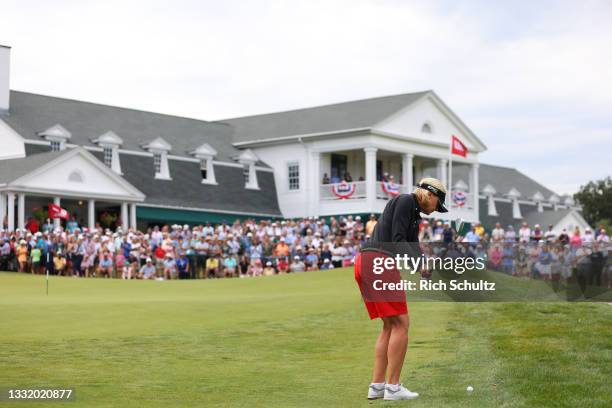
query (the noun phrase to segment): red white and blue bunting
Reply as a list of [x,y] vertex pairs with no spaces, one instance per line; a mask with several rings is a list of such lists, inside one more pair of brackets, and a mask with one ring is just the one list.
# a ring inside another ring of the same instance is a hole
[[347,199],[351,197],[355,193],[356,189],[356,185],[353,183],[343,182],[331,185],[333,194],[340,199]]
[[453,202],[456,206],[461,207],[463,207],[466,203],[466,195],[464,192],[460,191],[455,191],[457,192],[453,192],[452,197]]
[[385,181],[381,182],[382,190],[389,196],[393,196],[391,197],[397,196],[400,192],[400,185],[392,182],[383,182]]

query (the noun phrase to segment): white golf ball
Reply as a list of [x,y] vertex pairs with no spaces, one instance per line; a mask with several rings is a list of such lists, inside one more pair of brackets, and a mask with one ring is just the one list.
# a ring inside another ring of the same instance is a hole
[[468,386],[467,388],[467,392],[471,392],[475,389],[471,386]]

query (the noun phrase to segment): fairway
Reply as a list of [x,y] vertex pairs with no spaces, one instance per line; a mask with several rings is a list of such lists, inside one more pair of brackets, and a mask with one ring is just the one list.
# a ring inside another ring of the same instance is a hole
[[[381,323],[369,321],[350,271],[345,269],[260,278],[186,281],[132,281],[51,277],[49,297],[45,295],[44,277],[0,272],[0,387],[67,387],[76,389],[76,401],[67,406],[92,407],[156,407],[223,406],[266,407],[408,406],[421,407],[466,406],[575,406],[606,407],[612,405],[609,380],[612,376],[612,306],[606,303],[469,303],[409,301],[411,321],[410,344],[401,381],[421,395],[417,400],[392,403],[366,401],[365,394],[370,380],[374,341]],[[59,403],[3,403],[4,406],[39,407]],[[470,395],[465,392],[469,384],[476,390]]]

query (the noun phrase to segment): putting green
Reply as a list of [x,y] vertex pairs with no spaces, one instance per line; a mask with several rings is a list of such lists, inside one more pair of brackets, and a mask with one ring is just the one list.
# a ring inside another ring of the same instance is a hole
[[[369,404],[365,398],[372,364],[372,347],[381,323],[369,321],[350,271],[339,270],[250,279],[194,281],[131,281],[50,277],[50,294],[46,297],[44,277],[0,272],[0,386],[29,387],[56,386],[76,388],[76,402],[69,406],[100,407],[278,406],[282,407],[397,406],[379,401]],[[404,403],[415,407],[468,406],[612,406],[609,381],[612,376],[612,306],[605,303],[469,303],[409,301],[411,320],[410,345],[402,378],[407,387],[422,394],[417,400]],[[19,403],[19,407],[54,405],[58,403]],[[468,384],[476,388],[472,394],[465,393]]]

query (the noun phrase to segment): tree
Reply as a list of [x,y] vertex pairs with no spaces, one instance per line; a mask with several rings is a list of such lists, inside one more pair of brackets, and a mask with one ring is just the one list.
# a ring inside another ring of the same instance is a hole
[[612,179],[609,175],[606,179],[591,181],[587,184],[581,187],[578,193],[574,194],[574,199],[582,206],[583,210],[582,214],[587,222],[591,225],[595,225],[602,222],[606,223],[612,220]]

